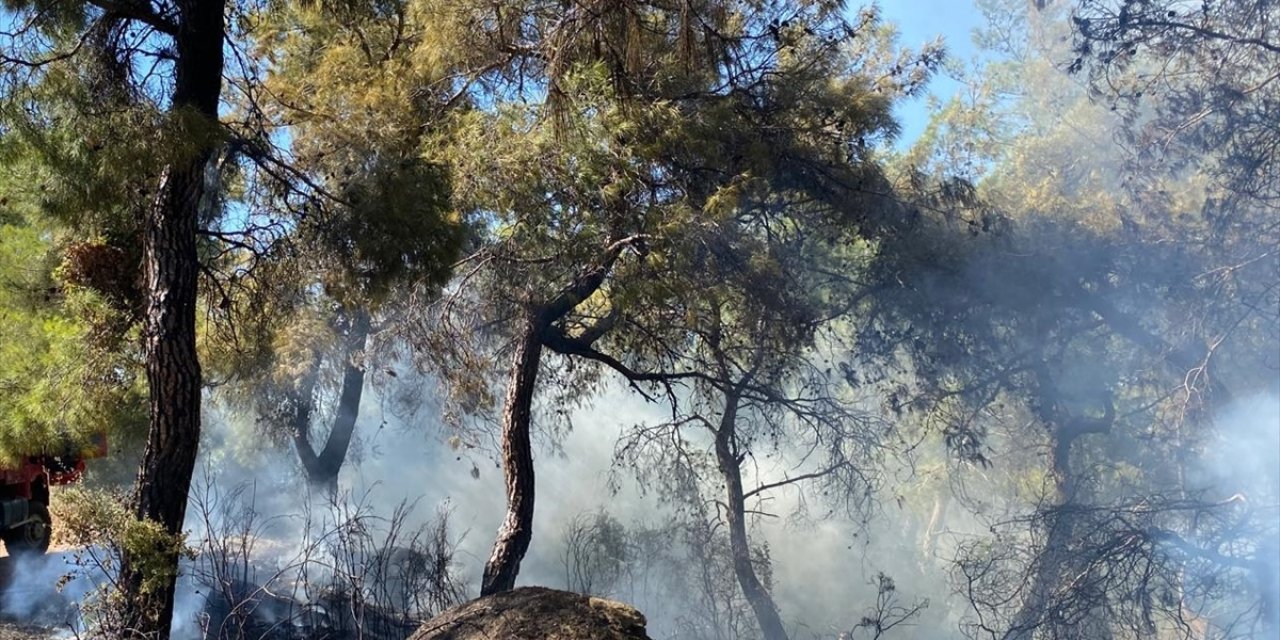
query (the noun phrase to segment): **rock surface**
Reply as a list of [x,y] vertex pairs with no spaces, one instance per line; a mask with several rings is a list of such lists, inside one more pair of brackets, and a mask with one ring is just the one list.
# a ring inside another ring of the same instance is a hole
[[651,640],[645,630],[646,621],[643,615],[633,607],[619,602],[541,587],[524,587],[515,590],[478,599],[450,609],[426,622],[409,640],[491,640],[499,638],[506,640]]

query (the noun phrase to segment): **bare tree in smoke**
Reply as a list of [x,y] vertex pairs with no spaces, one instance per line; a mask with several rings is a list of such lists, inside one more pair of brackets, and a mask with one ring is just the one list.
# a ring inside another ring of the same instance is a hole
[[[692,640],[743,640],[760,637],[752,606],[745,598],[734,571],[734,555],[723,521],[688,508],[656,524],[636,523],[626,527],[604,511],[580,513],[566,531],[563,554],[572,588],[590,587],[590,594],[618,597],[643,608],[649,621],[649,634],[660,637],[677,637]],[[764,588],[772,590],[772,569],[767,546],[756,543],[750,550],[754,571]]]
[[[766,514],[759,508],[777,491],[817,488],[833,503],[843,506],[865,505],[876,485],[876,464],[882,448],[893,444],[887,430],[856,406],[841,369],[829,355],[834,326],[865,292],[847,287],[846,269],[854,269],[863,256],[823,247],[822,239],[856,237],[856,231],[823,221],[831,208],[767,191],[740,203],[738,227],[710,228],[687,237],[686,265],[677,263],[663,279],[672,292],[626,320],[643,326],[651,341],[645,350],[615,359],[593,345],[565,339],[566,347],[611,367],[637,386],[651,384],[650,390],[665,390],[672,403],[672,420],[634,427],[618,446],[617,459],[633,469],[643,481],[653,481],[677,509],[724,524],[738,584],[766,639],[787,638],[785,625],[766,581],[761,578],[750,540],[750,518]],[[680,394],[672,389],[675,384],[686,385]]]
[[[722,385],[702,384],[683,413],[667,423],[637,426],[619,445],[618,457],[644,479],[658,483],[661,493],[691,515],[726,527],[734,574],[767,639],[787,637],[768,582],[762,579],[749,537],[750,518],[770,515],[760,509],[775,491],[816,487],[833,502],[854,505],[867,500],[875,487],[877,448],[882,446],[873,421],[841,401],[826,374],[804,361],[808,354],[769,351],[770,338],[759,333],[736,332],[727,326],[715,326],[711,335],[703,336],[708,370],[713,377],[729,381]],[[744,470],[756,469],[775,456],[784,462],[797,450],[814,461],[775,478],[746,476]],[[722,486],[724,495],[707,494],[707,486]],[[712,514],[705,513],[702,502],[716,506]],[[793,379],[791,366],[800,371]]]
[[[1160,537],[1139,526],[1119,533],[1098,513],[1124,513],[1139,494],[1148,506],[1165,502],[1161,496],[1194,490],[1187,477],[1191,454],[1210,440],[1213,413],[1229,395],[1198,366],[1170,344],[1187,344],[1184,310],[1204,329],[1212,311],[1170,304],[1164,317],[1136,321],[1124,309],[1137,307],[1157,291],[1168,301],[1191,295],[1185,285],[1210,258],[1185,247],[1152,249],[1133,237],[1119,241],[1029,218],[1008,224],[991,234],[955,233],[952,245],[912,243],[889,275],[897,280],[916,269],[913,288],[887,289],[874,299],[874,322],[865,326],[863,357],[896,352],[915,364],[915,377],[893,377],[888,390],[902,414],[932,423],[961,460],[984,467],[1011,454],[990,449],[992,428],[1019,417],[1043,428],[1016,436],[1014,441],[1045,447],[1043,488],[1031,514],[996,524],[1004,533],[995,541],[978,538],[962,546],[958,586],[975,607],[970,631],[987,638],[1099,637],[1170,625],[1192,601],[1162,611],[1150,604],[1189,578],[1176,555],[1152,541],[1146,568],[1134,569],[1135,558],[1113,550],[1124,538],[1154,540]],[[1196,539],[1204,522],[1172,507],[1163,530]],[[1233,334],[1234,350],[1268,343],[1264,322]],[[1238,368],[1236,390],[1268,388],[1265,370]],[[1251,609],[1246,599],[1218,594],[1240,613]],[[1266,530],[1249,528],[1254,544],[1266,547]],[[1141,588],[1124,586],[1136,572],[1148,572]],[[924,246],[942,248],[922,256],[912,253]],[[1037,247],[1054,246],[1052,259]],[[935,223],[945,238],[948,223]]]
[[576,515],[567,526],[562,539],[563,549],[561,553],[565,571],[565,586],[569,590],[585,594],[600,595],[609,595],[633,561],[632,551],[627,539],[627,532],[623,525],[604,511]]
[[[1074,535],[1058,552],[1061,566],[1072,579],[1058,582],[1032,623],[1024,614],[1008,615],[1009,584],[1034,582],[1036,560],[1026,557],[1020,532],[1029,526],[1049,529],[1053,524],[1017,519],[998,524],[996,540],[967,542],[956,564],[957,580],[975,608],[975,618],[967,629],[973,637],[999,638],[1024,637],[1067,638],[1090,636],[1205,638],[1263,637],[1275,628],[1276,584],[1271,554],[1277,532],[1274,523],[1275,507],[1258,509],[1242,504],[1238,498],[1222,503],[1155,495],[1105,507],[1069,506]],[[1181,533],[1188,518],[1197,521],[1197,543],[1189,542]],[[1051,509],[1034,515],[1033,519],[1057,519],[1064,514]]]
[[892,578],[883,573],[877,573],[874,582],[877,593],[875,603],[871,610],[861,618],[852,630],[841,634],[837,640],[852,640],[863,637],[873,640],[880,640],[897,629],[910,627],[913,621],[929,604],[928,600],[920,601],[907,605],[900,603],[897,597],[897,586]]

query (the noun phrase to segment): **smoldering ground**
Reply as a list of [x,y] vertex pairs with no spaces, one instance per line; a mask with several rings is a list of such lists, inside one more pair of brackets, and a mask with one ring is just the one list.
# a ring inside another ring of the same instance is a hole
[[[299,606],[286,614],[300,616],[310,595],[296,585],[305,554],[321,554],[317,532],[333,528],[342,515],[327,495],[307,488],[290,450],[243,446],[234,417],[209,413],[200,469],[188,518],[189,543],[205,554],[184,564],[174,628],[177,640],[199,638],[209,627],[210,600],[223,597],[207,566],[210,539],[256,537],[251,548],[231,546],[232,562],[247,562],[236,574],[247,583],[240,588],[262,616],[273,616],[266,593]],[[444,510],[449,514],[449,536],[457,549],[451,569],[468,597],[476,595],[479,573],[504,510],[502,473],[489,451],[456,449],[430,416],[392,417],[376,394],[367,395],[355,457],[343,470],[339,490],[347,506],[382,524],[399,508],[410,507],[404,530],[427,526]],[[941,597],[942,572],[932,573],[932,583],[914,584],[923,564],[910,553],[919,543],[902,529],[890,510],[870,524],[823,517],[828,508],[814,495],[782,491],[761,506],[756,525],[769,549],[777,600],[791,622],[819,637],[833,637],[837,630],[849,628],[875,591],[874,578],[881,571],[897,577],[902,598]],[[521,568],[520,583],[568,587],[563,536],[575,517],[603,510],[627,527],[660,527],[672,518],[672,506],[636,484],[630,470],[613,466],[614,447],[622,431],[639,423],[669,420],[669,410],[622,389],[610,389],[596,402],[570,416],[573,428],[555,440],[544,436],[538,458],[538,504],[534,542]],[[80,628],[79,605],[109,580],[97,561],[80,550],[17,562],[4,594],[3,613],[9,618],[67,630]],[[657,638],[672,637],[691,618],[688,576],[673,575],[679,567],[657,564],[641,567],[648,559],[635,556],[628,571],[644,574],[645,589],[633,581],[612,585],[604,595],[632,599],[650,618],[650,633]],[[794,471],[780,457],[754,471],[763,480]],[[319,585],[328,577],[318,561],[306,577]],[[672,548],[680,546],[675,532],[667,532]]]
[[[930,601],[912,628],[933,638],[960,637],[957,624],[965,609],[949,583],[952,538],[980,534],[984,523],[959,506],[935,512],[952,488],[944,481],[921,482],[931,471],[894,462],[869,519],[855,520],[829,513],[830,504],[811,491],[784,491],[757,505],[753,525],[768,548],[777,602],[798,637],[830,638],[854,626],[877,595],[876,576],[884,572],[895,580],[900,604]],[[491,452],[455,448],[431,416],[391,417],[375,393],[368,395],[357,453],[342,473],[340,495],[381,523],[403,505],[412,505],[404,529],[426,526],[444,509],[449,515],[449,536],[456,549],[451,568],[467,597],[475,595],[479,575],[503,512],[503,479]],[[274,613],[264,604],[258,615],[299,616],[308,597],[296,587],[296,570],[306,547],[317,544],[315,532],[332,526],[341,515],[327,495],[308,489],[289,450],[242,447],[231,419],[215,414],[209,417],[200,475],[188,523],[192,542],[240,535],[249,516],[256,545],[246,550],[245,589],[261,602],[266,591],[299,609]],[[543,438],[538,457],[538,504],[534,542],[521,570],[520,583],[568,587],[564,533],[580,514],[604,511],[625,526],[658,525],[672,518],[673,507],[636,483],[629,469],[615,467],[613,455],[619,436],[633,424],[669,420],[668,408],[616,387],[570,417],[573,427],[557,439]],[[1280,451],[1269,445],[1279,439],[1280,405],[1274,397],[1247,398],[1223,411],[1217,443],[1196,467],[1195,484],[1211,486],[1221,500],[1238,495],[1262,508],[1276,500]],[[79,627],[78,605],[108,579],[86,550],[71,550],[36,558],[9,559],[0,610],[7,619],[34,622],[65,634]],[[646,589],[624,580],[608,586],[604,594],[633,600],[649,617],[654,638],[678,637],[691,618],[688,588],[673,566],[640,567],[650,558],[631,558],[629,571],[644,577]],[[198,560],[185,564],[175,622],[175,639],[195,639],[207,631],[210,598],[217,596]],[[765,482],[795,471],[785,450],[771,461],[750,467],[749,475]],[[323,576],[313,567],[311,579],[321,583]]]

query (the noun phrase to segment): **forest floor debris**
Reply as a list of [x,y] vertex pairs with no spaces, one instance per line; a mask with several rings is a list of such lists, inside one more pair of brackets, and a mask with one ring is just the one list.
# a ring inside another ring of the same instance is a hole
[[56,636],[58,630],[49,628],[39,627],[35,627],[27,625],[6,623],[0,622],[0,640],[47,640]]
[[477,599],[453,608],[426,622],[409,640],[483,640],[491,638],[505,638],[516,640],[648,640],[645,617],[634,607],[620,602],[542,587],[523,587],[515,590]]

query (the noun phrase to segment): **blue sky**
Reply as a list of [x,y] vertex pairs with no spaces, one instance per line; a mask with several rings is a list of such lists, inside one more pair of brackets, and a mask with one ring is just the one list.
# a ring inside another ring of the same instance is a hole
[[[900,32],[900,44],[915,48],[939,36],[944,38],[949,57],[966,61],[977,53],[972,40],[973,31],[982,25],[982,15],[971,0],[880,0],[883,20],[897,24]],[[921,97],[914,100],[899,103],[895,110],[902,128],[902,134],[898,141],[899,145],[908,144],[922,132],[929,119],[927,99]],[[940,74],[936,76],[930,86],[930,93],[947,99],[960,88],[955,80]],[[855,11],[859,6],[851,2],[850,9]]]

